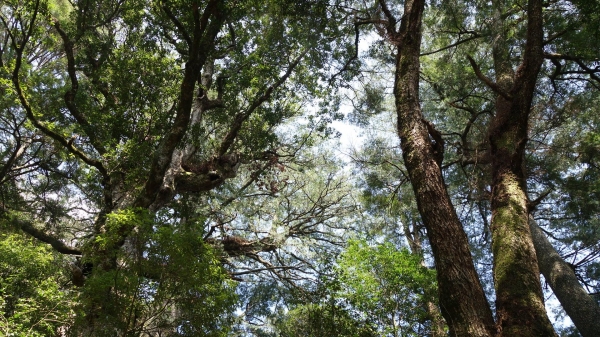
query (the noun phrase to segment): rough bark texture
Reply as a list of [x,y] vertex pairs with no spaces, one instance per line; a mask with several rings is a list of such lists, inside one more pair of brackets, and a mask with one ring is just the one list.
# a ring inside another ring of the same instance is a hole
[[433,252],[436,265],[441,311],[449,327],[451,336],[489,336],[495,334],[493,317],[476,272],[469,249],[467,238],[448,195],[441,173],[440,156],[439,151],[440,145],[431,140],[428,126],[422,115],[419,102],[419,60],[421,37],[421,24],[424,5],[424,0],[405,1],[405,9],[399,32],[394,37],[398,50],[394,91],[398,118],[398,128],[404,159],[417,200],[419,211],[422,217]]
[[527,13],[528,22],[527,33],[527,41],[522,63],[515,73],[509,65],[509,52],[504,43],[505,31],[502,25],[502,11],[505,7],[502,1],[495,1],[497,34],[494,44],[494,62],[496,73],[496,83],[500,91],[496,101],[496,115],[492,123],[489,136],[491,148],[492,166],[492,247],[494,258],[494,276],[496,295],[497,325],[503,336],[555,336],[554,330],[547,316],[544,304],[536,255],[528,223],[526,184],[523,162],[528,134],[528,119],[536,82],[542,62],[543,33],[542,28],[542,4],[540,0],[532,0],[528,2]]
[[566,312],[569,316],[583,337],[593,337],[598,336],[600,329],[600,308],[594,300],[584,289],[579,282],[573,270],[560,256],[546,237],[542,230],[531,219],[530,227],[538,259],[539,268],[542,273]]

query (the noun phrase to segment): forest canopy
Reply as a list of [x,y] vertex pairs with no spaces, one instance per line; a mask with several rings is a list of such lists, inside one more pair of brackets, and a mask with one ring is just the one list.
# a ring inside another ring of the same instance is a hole
[[597,336],[600,324],[600,4],[589,0],[396,1],[306,0],[4,0],[0,7],[0,336]]

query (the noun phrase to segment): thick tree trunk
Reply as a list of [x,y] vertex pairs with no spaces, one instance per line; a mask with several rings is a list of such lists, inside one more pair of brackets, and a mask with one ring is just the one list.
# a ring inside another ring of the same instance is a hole
[[422,217],[433,252],[436,264],[441,312],[449,325],[451,336],[489,336],[495,334],[493,317],[475,269],[469,249],[467,237],[452,205],[441,172],[441,164],[442,148],[441,139],[431,124],[424,121],[419,102],[419,60],[421,37],[421,23],[424,6],[424,0],[405,1],[405,9],[399,32],[394,38],[398,48],[394,91],[398,118],[398,128],[404,159],[417,200],[419,211]]
[[503,336],[555,336],[554,330],[547,316],[545,309],[540,281],[536,255],[528,223],[526,184],[523,162],[528,134],[528,119],[536,82],[542,61],[542,0],[532,0],[528,2],[527,14],[528,22],[526,47],[522,64],[515,73],[510,66],[509,52],[504,43],[505,33],[502,23],[504,4],[500,1],[495,1],[497,35],[494,46],[494,62],[496,73],[496,84],[493,88],[499,93],[496,103],[496,114],[489,132],[492,162],[492,247],[494,258],[494,277],[496,292],[497,323]]
[[583,337],[596,337],[600,332],[600,308],[594,300],[584,289],[579,282],[572,268],[563,260],[542,231],[533,220],[530,220],[530,227],[538,259],[539,268],[566,312],[569,316]]

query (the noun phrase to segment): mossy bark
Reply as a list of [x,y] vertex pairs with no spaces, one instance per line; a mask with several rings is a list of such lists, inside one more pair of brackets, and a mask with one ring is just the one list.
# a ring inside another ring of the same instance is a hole
[[502,13],[508,6],[501,0],[494,0],[496,34],[493,54],[496,74],[496,83],[501,91],[496,101],[496,113],[490,129],[489,138],[491,147],[492,169],[492,246],[494,258],[494,277],[496,292],[497,325],[502,336],[555,336],[554,330],[549,320],[545,309],[540,281],[536,255],[528,222],[526,183],[523,162],[528,134],[528,121],[537,78],[542,62],[543,33],[542,28],[542,0],[530,0],[527,9],[527,40],[521,66],[514,72],[510,65],[508,47],[503,43],[506,39]]
[[536,255],[528,225],[527,198],[522,180],[513,171],[494,169],[495,180],[492,196],[492,246],[494,257],[494,278],[496,289],[497,322],[503,336],[554,336],[554,331],[546,313],[540,281]]

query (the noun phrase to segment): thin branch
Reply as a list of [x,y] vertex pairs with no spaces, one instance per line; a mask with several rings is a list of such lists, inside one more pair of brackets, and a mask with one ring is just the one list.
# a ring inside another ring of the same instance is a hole
[[551,190],[547,190],[541,194],[534,200],[528,202],[527,205],[527,209],[529,213],[533,212],[538,205],[553,191]]
[[238,198],[244,190],[248,188],[251,184],[257,180],[260,176],[271,164],[267,163],[257,171],[255,171],[242,187],[235,193],[235,195],[229,198],[223,202],[221,203],[221,207],[226,207]]
[[474,33],[474,35],[466,39],[462,40],[460,40],[454,43],[439,49],[433,51],[422,53],[421,52],[420,56],[425,56],[433,54],[452,48],[475,39],[482,37],[482,35],[477,34],[479,33]]
[[[271,266],[264,268],[251,269],[241,272],[231,272],[230,275],[235,276],[239,276],[249,274],[254,274],[258,272],[265,271],[282,270],[297,269],[297,267],[293,266],[272,266],[271,264]],[[261,262],[262,264],[262,261],[258,261]]]
[[28,118],[34,126],[45,134],[59,143],[70,152],[87,164],[96,168],[105,177],[109,177],[106,169],[100,161],[90,158],[82,151],[73,145],[73,139],[68,140],[48,128],[35,118],[33,111],[20,86],[20,82],[18,78],[18,70],[17,68],[13,75],[13,82],[15,86],[15,89]]
[[[543,57],[552,61],[556,66],[555,60],[561,60],[572,61],[578,64],[580,68],[584,70],[583,73],[587,74],[594,80],[600,82],[600,77],[596,74],[600,73],[600,69],[592,69],[587,66],[583,61],[584,59],[580,57],[570,55],[553,53],[543,53]],[[554,77],[556,77],[558,70],[555,73]]]
[[26,143],[22,145],[20,137],[16,136],[16,145],[14,150],[4,166],[0,170],[0,182],[3,182],[5,177],[12,168],[18,158],[24,153],[25,149],[29,146],[30,142],[26,142]]
[[[32,108],[25,96],[20,84],[19,74],[22,63],[23,51],[25,47],[25,43],[29,38],[29,36],[25,36],[23,44],[17,47],[17,42],[13,36],[11,39],[16,51],[15,65],[12,75],[12,80],[15,91],[26,113],[27,118],[31,121],[34,126],[48,136],[55,140],[70,152],[82,160],[89,165],[97,168],[104,178],[108,177],[107,171],[100,161],[90,158],[82,151],[74,146],[72,139],[68,140],[59,134],[53,131],[44,125],[36,118]],[[32,27],[35,23],[33,18],[31,23]],[[30,27],[30,31],[34,28]]]

